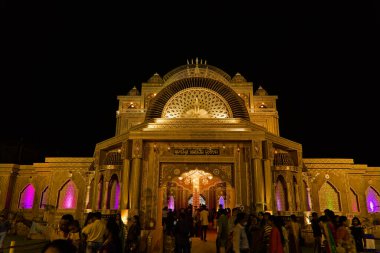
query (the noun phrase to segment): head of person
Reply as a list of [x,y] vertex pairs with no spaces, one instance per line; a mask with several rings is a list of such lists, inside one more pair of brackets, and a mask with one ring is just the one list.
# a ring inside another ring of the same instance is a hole
[[118,223],[122,222],[121,214],[119,213],[117,213],[115,217],[115,221]]
[[80,230],[80,224],[78,220],[74,220],[69,224],[69,228],[70,232],[79,232]]
[[72,215],[70,214],[66,214],[62,216],[59,222],[59,229],[65,233],[67,233],[71,230],[69,230],[69,226],[73,221],[74,219]]
[[50,242],[44,246],[41,252],[42,253],[61,253],[76,252],[77,250],[77,249],[72,243],[70,240],[59,239]]
[[291,221],[296,222],[297,220],[296,214],[295,216],[293,213],[290,217]]
[[93,218],[94,222],[96,220],[101,220],[102,216],[101,212],[95,212]]
[[244,212],[240,212],[236,215],[235,224],[235,225],[239,223],[240,225],[245,226],[247,223],[247,216]]
[[140,225],[139,216],[138,215],[134,215],[132,218],[132,220],[131,220],[133,224]]
[[356,226],[361,225],[360,219],[357,217],[353,217],[352,222],[351,220],[352,225]]
[[119,227],[116,222],[116,218],[112,217],[108,219],[106,225],[106,236],[109,237],[113,237],[111,238],[116,239],[119,232]]
[[88,213],[88,214],[86,218],[85,225],[92,223],[94,214],[95,213],[92,212]]
[[341,226],[347,226],[347,217],[345,216],[339,216],[339,218],[338,225]]
[[263,215],[263,220],[267,220],[265,221],[270,220],[268,219],[272,216],[269,212],[265,212]]
[[312,218],[315,220],[319,219],[318,218],[318,213],[317,212],[313,212],[312,214]]

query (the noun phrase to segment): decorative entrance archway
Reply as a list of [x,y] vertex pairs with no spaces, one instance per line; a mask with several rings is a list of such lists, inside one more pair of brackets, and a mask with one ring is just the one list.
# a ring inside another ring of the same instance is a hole
[[[174,209],[185,208],[189,207],[188,206],[189,197],[193,197],[193,207],[195,208],[200,206],[199,195],[203,197],[207,207],[210,209],[217,208],[219,205],[221,197],[224,201],[224,207],[231,207],[235,206],[235,192],[233,186],[233,163],[185,163],[167,162],[160,165],[160,187],[162,191],[162,199],[159,201],[161,209],[169,206],[169,200],[171,200],[170,204]],[[172,205],[174,200],[174,207]]]

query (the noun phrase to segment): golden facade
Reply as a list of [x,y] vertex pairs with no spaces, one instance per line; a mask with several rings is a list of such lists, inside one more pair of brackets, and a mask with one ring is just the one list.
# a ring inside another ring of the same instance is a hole
[[[280,137],[276,104],[277,96],[271,96],[261,87],[256,87],[239,73],[232,77],[223,71],[199,59],[171,71],[162,77],[156,73],[142,85],[141,91],[134,87],[127,95],[118,96],[119,106],[116,112],[116,136],[96,144],[93,158],[46,158],[45,163],[36,163],[32,165],[0,164],[0,208],[15,212],[20,210],[30,217],[42,216],[46,206],[55,208],[57,218],[63,213],[71,213],[81,221],[88,210],[99,210],[103,213],[121,212],[128,215],[139,214],[144,228],[151,231],[154,246],[160,240],[162,208],[170,204],[175,209],[186,207],[191,201],[197,207],[203,200],[209,208],[216,208],[221,203],[230,208],[239,207],[249,211],[269,211],[281,215],[296,214],[301,217],[306,212],[314,211],[321,212],[327,208],[341,214],[367,216],[380,210],[380,169],[354,163],[352,159],[307,159],[302,157],[302,144]],[[34,191],[34,200],[29,204],[26,195]]]

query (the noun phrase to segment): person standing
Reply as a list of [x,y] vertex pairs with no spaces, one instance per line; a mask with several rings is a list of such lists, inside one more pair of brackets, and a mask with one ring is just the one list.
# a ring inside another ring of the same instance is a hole
[[101,213],[99,212],[95,212],[91,223],[86,226],[82,229],[82,233],[85,234],[86,238],[87,238],[86,253],[95,253],[99,250],[103,243],[104,235],[106,231],[106,227],[105,223],[101,220]]
[[361,252],[364,251],[363,241],[364,235],[364,230],[358,217],[354,217],[352,220],[352,226],[350,227],[351,233],[355,241],[356,248],[357,252]]
[[297,218],[293,213],[290,217],[290,221],[287,226],[288,233],[289,239],[289,251],[293,253],[301,253],[302,251],[300,243],[301,231],[301,227],[299,223],[297,222]]
[[99,253],[120,253],[120,252],[124,253],[122,250],[119,235],[119,226],[116,222],[116,218],[112,217],[107,220],[106,226],[105,239],[102,245],[99,250]]
[[202,206],[202,211],[200,212],[201,230],[201,240],[207,241],[206,238],[207,231],[209,222],[208,219],[209,213],[205,205]]
[[268,224],[272,227],[271,231],[269,243],[269,253],[284,253],[284,248],[283,246],[284,238],[282,230],[282,225],[281,218],[273,215],[269,216]]
[[312,218],[311,223],[313,233],[314,241],[314,253],[317,251],[317,253],[321,253],[322,234],[320,223],[317,212],[313,212],[312,214]]
[[178,253],[189,253],[190,251],[190,244],[189,240],[190,236],[190,225],[186,216],[186,213],[181,211],[179,215],[179,218],[176,224],[174,229],[175,233],[175,252]]
[[126,231],[126,227],[121,217],[121,214],[119,213],[117,213],[115,217],[115,221],[119,229],[119,234],[118,234],[121,245],[121,249],[123,253],[125,250]]
[[233,240],[232,238],[233,246],[233,252],[236,253],[249,253],[249,243],[246,232],[245,227],[247,224],[247,215],[243,212],[239,212],[241,213],[238,213],[235,221],[235,225],[233,231]]
[[0,215],[0,249],[2,249],[4,245],[4,240],[8,231],[10,227],[10,223],[9,222],[6,218],[5,215]]
[[217,252],[224,253],[225,253],[226,244],[228,239],[229,233],[228,227],[228,223],[227,214],[225,209],[220,208],[218,211],[219,213],[219,217],[217,220]]
[[135,215],[132,217],[131,224],[128,229],[126,244],[126,252],[130,253],[134,253],[139,252],[139,247],[141,228],[139,219],[139,215]]
[[338,253],[342,252],[349,253],[356,253],[356,249],[354,239],[351,234],[347,227],[347,223],[348,221],[346,216],[340,216],[339,219],[338,227],[336,233],[336,248]]

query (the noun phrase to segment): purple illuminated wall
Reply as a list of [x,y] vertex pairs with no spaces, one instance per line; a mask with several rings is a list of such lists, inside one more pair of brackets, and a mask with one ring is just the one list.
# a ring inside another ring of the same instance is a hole
[[379,194],[371,187],[368,188],[367,197],[367,208],[368,212],[372,213],[375,212],[379,212],[380,210],[380,201]]
[[277,209],[279,211],[286,211],[287,209],[287,205],[286,200],[287,202],[286,193],[287,195],[286,189],[284,186],[284,181],[283,177],[279,176],[277,180],[276,186],[275,189],[275,194]]
[[115,181],[113,185],[114,185],[113,187],[114,192],[114,196],[113,200],[114,202],[112,207],[116,210],[117,209],[119,209],[120,197],[120,185],[118,181]]
[[28,184],[21,193],[20,197],[19,208],[22,209],[32,209],[35,195],[35,189],[32,184]]
[[174,197],[171,195],[169,198],[168,205],[168,209],[172,209],[174,211],[175,204],[174,201]]
[[72,209],[76,208],[77,203],[76,194],[76,187],[73,181],[71,180],[69,180],[61,189],[59,193],[59,208],[62,209]]
[[223,196],[220,196],[219,201],[219,205],[222,205],[223,210],[225,206],[225,205]]

